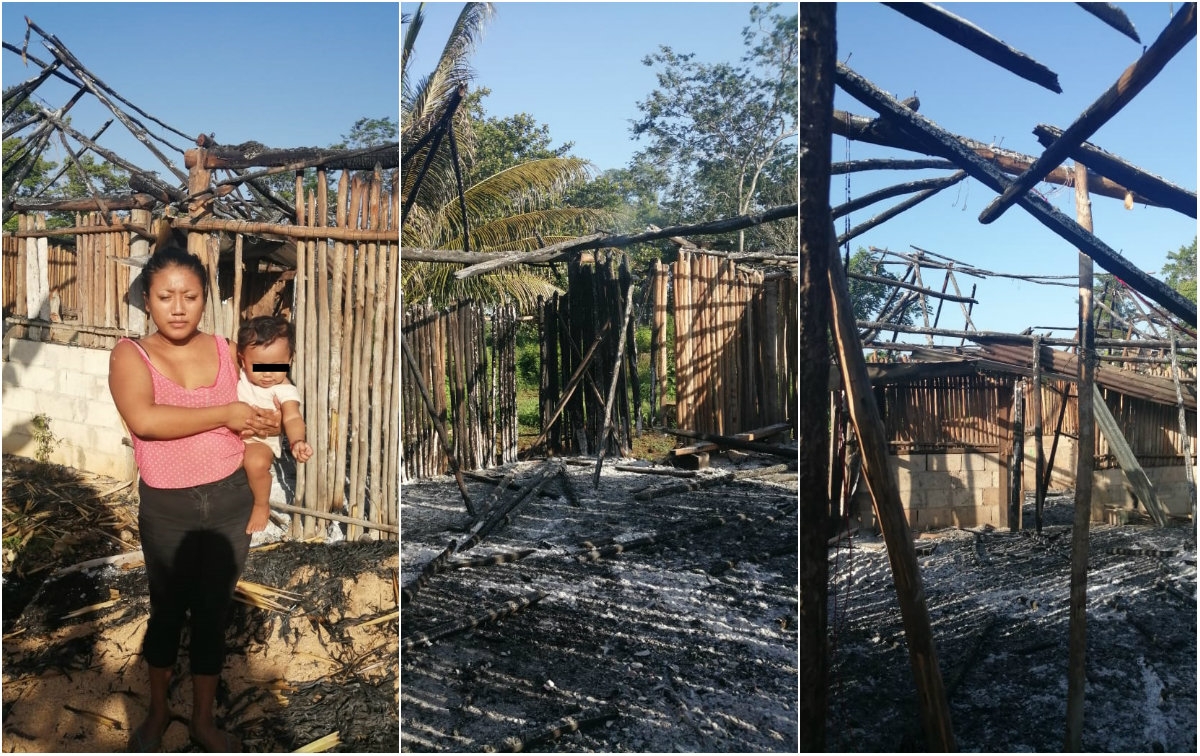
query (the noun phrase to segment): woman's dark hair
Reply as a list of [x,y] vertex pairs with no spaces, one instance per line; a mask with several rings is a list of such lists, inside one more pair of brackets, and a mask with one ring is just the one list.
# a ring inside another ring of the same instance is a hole
[[246,321],[239,329],[237,337],[237,349],[239,353],[252,346],[261,346],[269,344],[280,338],[286,339],[288,344],[290,353],[294,353],[294,329],[292,323],[282,318],[275,316],[259,316]]
[[168,267],[177,266],[193,271],[201,282],[204,299],[208,298],[208,272],[199,257],[177,246],[168,246],[156,250],[151,256],[143,268],[142,275],[142,289],[144,298],[149,299],[151,280],[156,273]]

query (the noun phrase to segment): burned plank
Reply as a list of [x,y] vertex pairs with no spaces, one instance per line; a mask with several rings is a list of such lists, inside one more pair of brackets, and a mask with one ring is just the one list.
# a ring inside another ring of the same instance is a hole
[[1136,42],[1141,42],[1135,28],[1122,9],[1111,3],[1093,2],[1078,2],[1077,4],[1084,10],[1098,18],[1112,28],[1122,33]]
[[412,651],[422,644],[431,644],[435,640],[472,629],[484,624],[510,616],[544,599],[547,594],[542,591],[535,591],[521,598],[508,601],[495,608],[461,621],[451,621],[425,632],[420,632],[402,639],[402,652]]
[[930,3],[907,3],[889,2],[883,4],[997,65],[1023,78],[1057,93],[1062,92],[1056,73],[1029,56],[1011,47],[973,24]]
[[966,178],[966,173],[961,170],[934,188],[927,189],[896,205],[851,229],[837,238],[837,242],[839,246],[844,244],[851,239],[914,207],[934,195]]
[[[927,154],[946,157],[944,151],[933,149],[905,133],[882,118],[873,119],[839,110],[834,110],[833,132],[853,140]],[[1037,159],[1031,156],[979,142],[964,136],[955,136],[958,141],[982,159],[988,161],[1007,174],[1020,175]],[[1129,189],[1094,172],[1089,178],[1091,194],[1122,200],[1130,193]],[[1067,186],[1074,186],[1073,172],[1066,168],[1057,167],[1043,178],[1044,182]],[[1135,193],[1134,198],[1138,203],[1159,205]]]
[[[1196,193],[1171,183],[1160,177],[1149,173],[1112,154],[1085,142],[1067,153],[1070,157],[1083,163],[1091,170],[1101,174],[1129,188],[1139,196],[1163,207],[1169,208],[1193,218],[1197,218],[1197,202]],[[1040,123],[1033,132],[1043,146],[1049,146],[1064,135],[1062,129]]]
[[918,180],[895,185],[875,191],[849,201],[832,209],[832,217],[836,219],[862,208],[888,198],[930,189],[942,189],[950,186],[965,178],[965,173],[960,171],[952,175]]
[[[1041,197],[1025,193],[1016,200],[1041,223],[1078,248],[1140,293],[1152,299],[1173,314],[1190,323],[1196,321],[1196,305],[1154,277],[1150,276],[1074,221],[1068,218]],[[903,105],[842,63],[838,63],[838,83],[847,93],[881,112],[886,117],[899,123],[936,154],[943,154],[994,191],[1001,191],[1010,184],[998,168],[982,160],[959,140],[931,121],[907,109]]]
[[1196,3],[1189,3],[1178,11],[1164,30],[1140,58],[1123,72],[1116,82],[1085,110],[1024,174],[1020,176],[996,199],[981,212],[979,219],[981,223],[990,223],[1004,213],[1016,200],[1040,181],[1045,174],[1062,163],[1072,149],[1078,146],[1116,114],[1150,83],[1172,58],[1196,36]]

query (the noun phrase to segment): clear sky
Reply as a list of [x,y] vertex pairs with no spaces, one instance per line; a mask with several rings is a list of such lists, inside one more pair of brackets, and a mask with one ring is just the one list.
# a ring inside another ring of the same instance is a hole
[[[635,105],[656,87],[655,69],[642,65],[642,59],[666,45],[680,53],[695,53],[697,61],[738,63],[745,51],[740,31],[749,24],[750,3],[553,2],[541,3],[497,2],[495,15],[471,59],[477,86],[490,88],[492,93],[483,103],[488,115],[502,117],[525,111],[549,126],[554,145],[574,141],[573,154],[591,161],[601,170],[624,167],[635,152],[646,144],[631,140],[629,123],[640,115]],[[426,3],[424,22],[411,66],[418,79],[433,67],[463,3]],[[403,13],[414,14],[419,3],[402,2]]]
[[[837,14],[838,60],[901,99],[917,94],[921,113],[951,132],[1035,156],[1044,150],[1031,132],[1040,122],[1066,129],[1157,38],[1181,3],[1118,3],[1139,31],[1141,46],[1072,3],[948,3],[943,6],[1057,72],[1063,93],[1059,95],[1018,77],[878,3],[842,3]],[[852,248],[874,246],[909,253],[911,244],[991,271],[1023,274],[1076,275],[1078,268],[1076,250],[1017,206],[988,226],[978,223],[978,215],[996,194],[971,178],[851,241]],[[1145,89],[1088,141],[1182,187],[1195,191],[1197,171],[1197,58],[1194,38]],[[1145,271],[1159,271],[1169,251],[1190,243],[1196,234],[1196,221],[1173,211],[1137,205],[1127,211],[1121,201],[1093,195],[1094,233]],[[981,280],[958,274],[959,285],[968,292],[972,283],[979,284],[972,318],[978,329],[1017,332],[1031,326],[1076,326],[1078,297],[1074,290],[992,278]],[[850,174],[850,194],[854,198],[887,185],[938,175],[947,171],[877,171]],[[833,137],[834,160],[879,157],[915,158],[915,154]],[[1041,183],[1036,188],[1067,216],[1075,218],[1074,190]],[[838,89],[834,107],[868,117],[876,113]],[[851,227],[905,198],[893,198],[850,214]],[[939,326],[961,330],[965,321],[955,304],[943,312]],[[846,176],[833,176],[832,204],[846,201]],[[943,274],[935,272],[924,283],[940,289]],[[924,341],[921,336],[901,336],[905,342]],[[846,231],[843,218],[836,221],[838,233]]]
[[[360,117],[399,119],[399,8],[395,2],[333,3],[39,3],[3,2],[3,41],[21,48],[26,31],[25,16],[59,40],[93,74],[143,110],[186,134],[214,133],[218,143],[231,144],[254,140],[272,147],[323,147],[339,141]],[[171,174],[116,121],[98,142],[165,179]],[[90,137],[111,114],[89,94],[69,112],[73,126]],[[39,69],[22,65],[20,55],[4,50],[0,70],[5,88],[34,76]],[[65,83],[53,78],[38,88],[46,107],[59,109],[73,93]],[[36,32],[30,37],[29,52],[46,63],[52,58]],[[166,133],[175,146],[188,148],[181,137]],[[143,120],[156,134],[163,129]]]

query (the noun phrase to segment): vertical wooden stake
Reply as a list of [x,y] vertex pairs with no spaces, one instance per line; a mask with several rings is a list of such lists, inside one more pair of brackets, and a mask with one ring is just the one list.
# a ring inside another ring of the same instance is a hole
[[[872,391],[855,325],[845,273],[839,263],[828,265],[835,337],[849,411],[862,451],[862,470],[873,500],[886,543],[901,611],[918,698],[918,704],[929,751],[956,751],[950,715],[911,533],[897,489],[892,484],[887,463],[887,445],[881,416]],[[836,250],[831,247],[830,256],[836,258]],[[837,239],[831,227],[831,238]]]
[[[1088,541],[1091,511],[1095,446],[1094,397],[1095,338],[1092,321],[1093,265],[1091,257],[1079,252],[1079,317],[1078,434],[1075,499],[1072,538],[1069,626],[1068,686],[1066,712],[1065,751],[1080,752],[1084,717],[1087,627],[1086,621]],[[1075,162],[1077,221],[1088,233],[1093,230],[1086,166]]]
[[1011,532],[1020,531],[1023,502],[1024,431],[1025,420],[1024,401],[1025,382],[1023,379],[1014,386],[1013,415],[1012,419],[1013,439],[1011,473],[1009,496],[1008,524]]
[[616,359],[607,399],[604,408],[602,429],[597,441],[597,461],[593,476],[593,489],[598,488],[602,464],[608,444],[608,437],[611,426],[612,409],[625,352],[626,337],[633,310],[633,301],[634,287],[632,281],[626,290],[624,317],[620,328],[616,353]]
[[1033,375],[1031,397],[1031,412],[1033,416],[1033,429],[1035,448],[1035,521],[1036,532],[1040,535],[1042,527],[1042,513],[1045,494],[1045,487],[1043,482],[1045,462],[1043,444],[1041,366],[1041,335],[1035,335],[1033,339]]

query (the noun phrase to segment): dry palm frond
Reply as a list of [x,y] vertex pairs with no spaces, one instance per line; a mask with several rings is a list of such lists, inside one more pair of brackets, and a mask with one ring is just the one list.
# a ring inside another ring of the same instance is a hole
[[340,731],[337,731],[314,741],[294,751],[296,753],[313,753],[324,752],[329,749],[340,744]]
[[69,612],[62,615],[62,619],[71,619],[95,611],[111,607],[119,603],[119,598],[98,603]]
[[110,717],[74,707],[65,703],[63,708],[71,712],[85,717],[106,725],[118,730],[124,730],[124,725],[120,721]]
[[362,622],[354,626],[356,627],[367,627],[393,620],[399,618],[399,612],[398,610],[371,620]]
[[[283,590],[243,580],[239,580],[235,588],[235,599],[252,607],[289,614],[297,607],[304,596]],[[288,601],[290,605],[285,605],[278,600]]]

